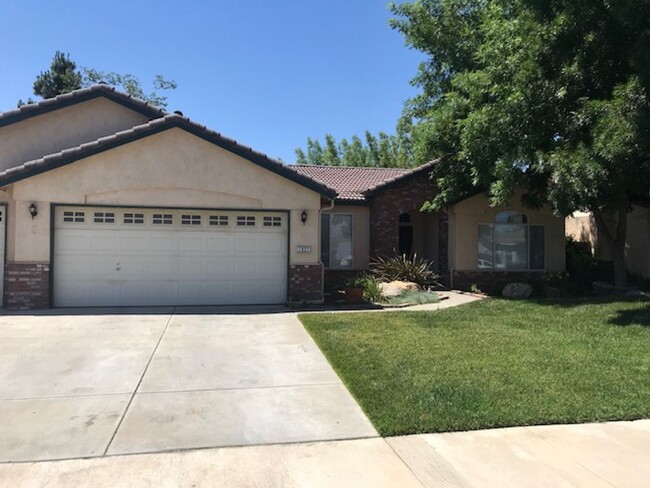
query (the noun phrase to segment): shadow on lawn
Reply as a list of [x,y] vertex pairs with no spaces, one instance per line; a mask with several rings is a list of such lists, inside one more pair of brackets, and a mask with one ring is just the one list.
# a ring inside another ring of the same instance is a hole
[[650,301],[646,305],[639,309],[623,310],[618,310],[615,317],[608,319],[609,322],[615,325],[622,326],[639,325],[647,327],[650,326]]
[[641,298],[612,295],[606,296],[587,297],[573,298],[541,299],[533,299],[529,301],[541,306],[568,308],[593,304],[594,305],[600,305],[616,303],[633,303],[644,304],[641,308],[631,309],[620,309],[615,311],[616,316],[607,320],[610,324],[621,326],[628,326],[633,325],[650,326],[650,301]]

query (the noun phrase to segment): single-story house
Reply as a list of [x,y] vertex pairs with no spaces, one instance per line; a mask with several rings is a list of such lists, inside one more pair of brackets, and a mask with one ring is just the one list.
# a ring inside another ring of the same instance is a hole
[[284,303],[289,300],[322,301],[326,283],[332,288],[350,273],[367,270],[372,256],[414,252],[434,261],[440,274],[454,286],[466,287],[512,276],[525,279],[564,269],[564,221],[553,216],[548,208],[532,211],[515,204],[502,208],[491,208],[485,195],[474,194],[441,212],[423,213],[419,208],[437,191],[429,175],[435,162],[410,170],[286,165],[192,121],[178,113],[168,113],[102,84],[0,114],[0,234],[0,267],[3,305],[8,308],[39,308],[77,306],[248,304]]
[[[643,279],[650,280],[650,197],[637,197],[632,202],[630,211],[627,217],[625,253],[626,268],[628,272]],[[593,215],[588,212],[576,212],[566,219],[566,233],[577,241],[589,244],[593,256],[599,260],[608,261],[613,261],[612,251],[606,240],[599,233]],[[616,225],[616,220],[613,215],[605,216],[606,224],[613,229]]]

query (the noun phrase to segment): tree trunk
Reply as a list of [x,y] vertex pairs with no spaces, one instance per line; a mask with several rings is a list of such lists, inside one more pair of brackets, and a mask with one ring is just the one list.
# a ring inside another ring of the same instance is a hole
[[627,285],[627,274],[625,262],[625,252],[627,221],[627,217],[629,205],[626,203],[620,205],[617,212],[617,220],[615,233],[606,223],[602,211],[598,210],[593,211],[594,218],[596,222],[599,236],[604,238],[612,252],[614,272],[614,286],[624,289]]

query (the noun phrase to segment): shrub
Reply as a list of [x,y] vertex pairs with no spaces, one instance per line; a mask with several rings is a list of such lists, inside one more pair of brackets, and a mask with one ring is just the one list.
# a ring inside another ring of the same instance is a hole
[[437,284],[438,275],[433,272],[433,263],[414,254],[411,256],[404,254],[400,256],[385,258],[380,257],[373,260],[370,267],[377,278],[383,281],[403,281],[414,282],[422,286],[429,284]]
[[366,279],[367,279],[365,274],[358,274],[360,275],[355,275],[346,280],[345,284],[345,288],[351,289],[356,288],[364,288],[366,283]]
[[381,291],[379,287],[379,281],[375,277],[371,275],[367,275],[365,279],[364,288],[364,299],[369,301],[375,303],[381,302],[384,298]]

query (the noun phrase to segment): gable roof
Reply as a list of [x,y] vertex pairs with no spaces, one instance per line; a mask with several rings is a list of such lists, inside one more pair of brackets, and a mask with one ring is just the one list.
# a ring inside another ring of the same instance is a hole
[[115,88],[105,84],[99,84],[60,95],[34,103],[24,105],[19,108],[13,110],[0,113],[0,127],[12,124],[36,116],[99,97],[104,97],[125,107],[131,109],[152,119],[164,116],[167,112],[145,101],[118,91]]
[[252,149],[190,120],[178,114],[169,114],[140,125],[52,154],[27,162],[0,172],[0,187],[28,178],[97,154],[173,128],[179,128],[216,145],[266,169],[330,198],[334,198],[337,192],[325,184],[298,172],[293,168]]
[[438,160],[411,169],[403,168],[348,167],[340,166],[296,165],[294,166],[298,172],[323,183],[337,191],[337,200],[342,202],[357,203],[365,203],[372,194],[391,187],[418,175],[426,173]]

